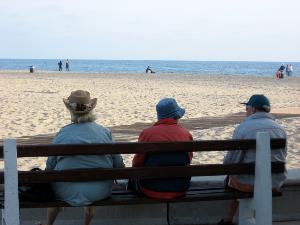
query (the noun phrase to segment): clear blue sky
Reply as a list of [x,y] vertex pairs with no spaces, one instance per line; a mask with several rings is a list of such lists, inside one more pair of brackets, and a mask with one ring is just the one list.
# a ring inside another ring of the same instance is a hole
[[294,0],[148,0],[46,0],[0,0],[0,58],[45,58],[98,59],[160,59],[183,60],[230,60],[279,61],[300,61],[300,0]]

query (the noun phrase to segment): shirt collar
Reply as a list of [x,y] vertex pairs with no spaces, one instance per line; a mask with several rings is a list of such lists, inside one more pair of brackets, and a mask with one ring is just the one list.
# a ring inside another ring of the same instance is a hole
[[257,119],[265,118],[275,120],[275,118],[272,114],[264,112],[257,112],[253,114],[246,118],[246,120]]

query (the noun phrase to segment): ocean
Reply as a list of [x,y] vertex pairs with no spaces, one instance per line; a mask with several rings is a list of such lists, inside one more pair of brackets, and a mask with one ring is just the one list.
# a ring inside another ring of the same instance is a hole
[[[282,63],[286,66],[288,64],[293,64],[293,76],[300,76],[300,62],[257,62],[251,61],[252,62],[242,61],[176,61],[154,60],[85,60],[69,59],[70,65],[70,71],[77,72],[98,73],[102,73],[106,72],[111,73],[141,73],[145,72],[146,67],[150,66],[153,71],[160,73],[177,73],[207,75],[243,75],[266,76],[274,76],[276,72]],[[29,70],[29,66],[33,65],[36,71],[58,71],[58,59],[0,59],[0,70]],[[65,60],[63,60],[63,70],[65,70]]]

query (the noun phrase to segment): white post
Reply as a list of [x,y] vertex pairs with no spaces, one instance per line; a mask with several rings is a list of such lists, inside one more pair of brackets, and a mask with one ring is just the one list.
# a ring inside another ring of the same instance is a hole
[[271,152],[270,137],[269,133],[265,132],[258,132],[256,139],[256,156],[255,171],[254,194],[254,200],[255,216],[256,224],[261,225],[272,225],[272,185],[271,162]]
[[3,147],[4,155],[4,192],[4,221],[3,225],[20,225],[19,214],[19,205],[18,186],[18,182],[17,159],[17,150],[16,141],[13,139],[5,139]]
[[272,186],[271,163],[270,135],[266,132],[258,132],[256,136],[256,152],[255,167],[254,190],[254,194],[253,199],[241,199],[239,207],[239,225],[247,225],[251,224],[260,225],[272,225]]
[[240,199],[239,202],[239,225],[255,225],[254,213],[253,206],[253,199]]

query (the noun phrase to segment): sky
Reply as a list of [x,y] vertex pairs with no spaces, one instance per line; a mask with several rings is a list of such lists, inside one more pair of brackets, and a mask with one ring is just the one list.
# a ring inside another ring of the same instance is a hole
[[300,62],[300,0],[294,0],[135,0],[39,0],[0,0],[0,58],[36,59],[55,59],[59,58],[82,59],[151,60],[184,60],[207,61],[271,61]]

